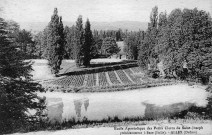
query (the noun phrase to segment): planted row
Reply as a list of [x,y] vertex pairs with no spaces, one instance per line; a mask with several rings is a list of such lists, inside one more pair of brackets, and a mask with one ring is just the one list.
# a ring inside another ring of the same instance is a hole
[[137,77],[132,75],[133,74],[131,70],[130,69],[126,69],[124,70],[132,80],[136,83],[141,83],[143,81],[139,80],[141,79]]
[[60,92],[58,91],[67,92],[74,92],[72,93],[79,92],[102,92],[113,91],[130,90],[142,88],[154,87],[161,86],[171,85],[180,83],[184,83],[185,82],[174,80],[168,80],[163,79],[159,80],[154,80],[147,82],[143,83],[131,84],[115,85],[109,86],[94,86],[94,85],[91,87],[65,87],[61,86],[49,85],[45,86],[46,91],[55,91]]
[[83,86],[85,75],[69,75],[71,76],[67,76],[61,79],[53,80],[55,81],[45,82],[44,84],[52,85],[61,86],[67,87],[71,86],[78,87]]
[[99,86],[109,86],[109,84],[106,77],[105,72],[100,72],[99,74],[98,72],[99,82]]
[[134,67],[132,68],[131,68],[134,73],[138,73],[142,71],[141,70],[140,67]]
[[88,78],[86,86],[91,87],[95,86],[96,84],[96,73],[92,73],[94,74],[87,74],[88,76]]
[[116,70],[116,72],[121,80],[124,84],[132,84],[132,83],[123,71],[124,70]]
[[110,79],[112,83],[116,85],[117,84],[121,84],[121,83],[117,78],[117,77],[114,71],[109,71],[108,74]]
[[74,75],[73,81],[73,85],[71,86],[78,87],[83,86],[85,77],[85,75]]
[[[46,85],[50,85],[63,86],[65,87],[69,86],[70,82],[68,81],[73,79],[70,79],[69,75],[68,77],[65,77],[51,81],[43,83]],[[72,76],[71,75],[71,77],[72,77]]]

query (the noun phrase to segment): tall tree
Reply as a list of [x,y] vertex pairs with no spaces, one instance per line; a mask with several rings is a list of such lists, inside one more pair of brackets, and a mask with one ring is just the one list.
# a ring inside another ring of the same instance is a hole
[[93,56],[95,57],[99,55],[101,55],[101,48],[103,40],[100,36],[100,32],[99,32],[96,30],[94,30],[93,33],[94,42],[95,46],[95,49],[91,50],[94,51]]
[[63,29],[62,17],[59,17],[58,14],[57,8],[55,8],[54,11],[53,16],[52,14],[51,20],[48,25],[48,29],[47,44],[47,54],[48,64],[49,64],[51,68],[51,72],[54,74],[58,74],[60,69],[60,66],[62,62],[64,50],[64,36]]
[[[29,74],[32,70],[30,62],[25,61],[26,56],[23,51],[18,48],[14,42],[13,38],[9,32],[12,32],[7,29],[7,24],[4,19],[0,18],[0,74],[0,125],[1,129],[0,130],[0,134],[4,133],[8,133],[15,132],[30,126],[33,122],[37,122],[39,121],[38,117],[41,113],[44,108],[44,102],[41,101],[36,94],[37,91],[42,91],[43,90],[40,85],[32,81]],[[37,111],[35,115],[31,115],[27,112],[34,109]]]
[[80,15],[77,20],[76,23],[75,39],[74,52],[75,50],[75,58],[76,66],[79,67],[82,65],[82,47],[84,43],[84,34],[83,23],[82,16]]
[[167,27],[164,27],[164,34],[163,36],[164,40],[163,47],[163,51],[162,53],[165,57],[164,56],[165,60],[164,62],[165,66],[166,67],[171,70],[173,70],[178,67],[178,70],[180,66],[184,56],[183,55],[187,53],[186,50],[179,52],[179,47],[180,49],[182,45],[184,41],[183,42],[182,24],[182,11],[179,9],[174,9],[170,14],[167,19]]
[[192,10],[188,9],[181,10],[177,9],[173,10],[166,19],[165,15],[161,15],[159,19],[158,36],[158,43],[156,47],[157,52],[164,60],[165,68],[169,70],[176,70],[179,76],[184,75],[182,74],[183,62],[186,60],[188,64],[189,74],[191,78],[201,77],[203,82],[207,82],[210,74],[211,74],[212,63],[211,59],[212,59],[211,51],[212,41],[211,43],[212,35],[212,21],[210,15],[204,11],[198,11],[196,8]]
[[147,66],[147,63],[151,63],[155,64],[154,61],[155,58],[157,58],[157,54],[156,54],[154,49],[157,42],[157,35],[158,19],[158,8],[156,5],[152,10],[151,14],[150,15],[150,23],[148,23],[148,28],[145,34],[145,36],[143,42],[141,44],[139,54],[138,60],[138,64],[141,66]]
[[159,15],[158,27],[157,42],[156,46],[155,47],[155,52],[158,56],[159,60],[163,60],[165,54],[163,53],[167,52],[165,50],[166,45],[164,44],[168,41],[166,41],[167,37],[166,39],[167,22],[167,16],[166,12],[161,12]]
[[91,27],[89,20],[88,18],[85,25],[85,31],[84,35],[85,41],[83,45],[83,65],[87,67],[88,66],[90,65],[90,61],[92,57],[91,55],[93,54],[91,54],[93,47],[93,42],[94,44],[93,39],[93,37],[92,32],[90,27]]
[[8,36],[11,37],[12,37],[13,43],[19,44],[18,43],[17,41],[20,29],[20,27],[18,23],[12,20],[8,21],[7,22],[7,30],[9,31]]
[[124,49],[125,53],[126,52],[128,60],[129,59],[137,60],[139,47],[140,45],[140,39],[141,41],[140,37],[141,38],[139,34],[141,33],[139,32],[132,32],[134,33],[130,33],[126,38],[124,41],[124,46],[125,44]]
[[48,25],[43,31],[42,42],[41,46],[42,54],[42,58],[48,59],[48,47],[47,43],[48,39]]
[[31,32],[24,29],[22,30],[20,30],[18,34],[17,41],[21,50],[22,51],[27,53],[29,58],[32,58],[35,51],[35,45],[32,39],[32,35]]
[[65,50],[64,54],[65,52],[64,57],[65,59],[69,59],[69,48],[67,40],[69,32],[70,32],[70,28],[67,26],[65,26],[64,31],[64,41],[65,39],[64,44],[64,52]]
[[43,32],[41,32],[37,33],[34,37],[35,46],[36,54],[35,54],[39,59],[40,57],[40,60],[43,53],[42,48],[42,44],[43,40],[42,42],[43,34]]
[[65,45],[66,57],[70,59],[75,59],[75,55],[74,57],[75,53],[75,49],[74,51],[75,43],[75,34],[76,28],[73,24],[73,26],[69,28],[70,27],[66,27],[65,30],[66,30],[65,34],[66,32],[65,36],[66,34],[65,39]]
[[116,30],[116,41],[122,41],[123,39],[122,38],[122,34],[121,36],[122,30],[120,28],[117,32]]
[[183,10],[182,21],[182,38],[181,36],[182,41],[180,48],[178,52],[183,55],[179,55],[177,56],[182,58],[180,59],[179,60],[179,64],[183,57],[187,60],[189,67],[189,72],[192,77],[198,77],[203,79],[201,80],[205,83],[207,82],[211,73],[210,69],[212,68],[212,57],[211,53],[212,49],[212,20],[210,15],[204,11],[200,10],[200,11],[195,8],[193,10],[185,9]]

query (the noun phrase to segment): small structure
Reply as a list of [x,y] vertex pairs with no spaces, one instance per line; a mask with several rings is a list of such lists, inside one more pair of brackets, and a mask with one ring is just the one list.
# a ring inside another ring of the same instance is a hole
[[124,41],[120,41],[116,42],[119,48],[120,48],[120,52],[117,54],[116,58],[122,59],[126,59],[126,53],[124,51]]
[[158,64],[157,62],[157,67],[160,72],[160,76],[165,77],[165,74],[163,64],[163,60],[161,60]]

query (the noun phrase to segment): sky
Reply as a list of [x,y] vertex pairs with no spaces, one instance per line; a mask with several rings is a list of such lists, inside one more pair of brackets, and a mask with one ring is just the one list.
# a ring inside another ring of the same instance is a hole
[[148,22],[149,20],[150,13],[153,7],[157,5],[160,13],[161,12],[166,10],[169,14],[174,8],[182,8],[180,9],[187,8],[192,9],[196,7],[200,10],[204,10],[208,12],[212,15],[212,0],[0,0],[1,16],[8,20],[13,20],[17,22],[49,22],[54,9],[56,6],[58,9],[58,14],[63,17],[63,21],[75,22],[78,16],[81,15],[85,18],[89,18],[90,21],[103,22],[126,21],[131,21]]

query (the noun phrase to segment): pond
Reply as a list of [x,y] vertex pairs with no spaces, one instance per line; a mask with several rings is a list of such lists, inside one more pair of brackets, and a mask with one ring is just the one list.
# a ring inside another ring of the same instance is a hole
[[55,92],[39,93],[40,96],[46,96],[47,100],[47,112],[50,122],[54,122],[56,121],[61,122],[65,120],[70,120],[74,119],[78,121],[82,121],[84,119],[92,121],[99,121],[110,117],[112,118],[116,116],[120,119],[138,117],[143,118],[143,117],[152,119],[165,118],[171,116],[184,110],[194,105],[199,106],[207,106],[207,99],[208,94],[203,88],[197,87],[192,87],[185,84],[180,85],[166,86],[150,88],[144,88],[139,90],[135,90],[115,92],[86,93],[63,93]]

